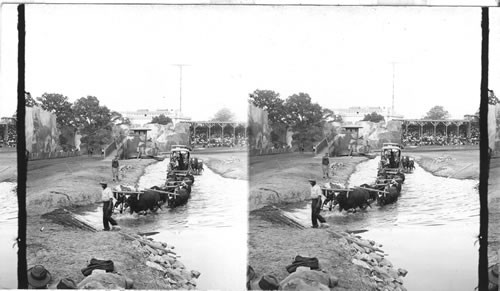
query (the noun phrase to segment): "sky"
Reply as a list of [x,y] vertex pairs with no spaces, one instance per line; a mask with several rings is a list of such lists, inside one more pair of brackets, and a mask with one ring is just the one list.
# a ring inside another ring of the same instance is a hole
[[[248,94],[257,89],[275,90],[283,99],[295,93],[308,93],[314,102],[331,109],[353,106],[391,106],[393,93],[395,111],[407,118],[421,118],[433,106],[442,105],[454,119],[475,113],[479,106],[481,41],[481,8],[433,7],[360,7],[226,6],[208,6],[170,5],[166,6],[84,5],[26,5],[26,89],[35,97],[47,92],[64,94],[72,101],[90,95],[95,96],[110,109],[120,111],[143,109],[179,109],[179,64],[184,64],[182,76],[182,112],[194,120],[207,120],[223,107],[231,109],[239,120],[246,120]],[[0,38],[0,116],[11,116],[16,109],[17,55],[16,9],[14,5],[3,5]],[[491,9],[491,49],[500,49],[499,19]],[[490,88],[500,93],[500,77],[490,78]],[[498,74],[500,70],[492,63],[490,73]],[[492,59],[500,60],[492,51]]]

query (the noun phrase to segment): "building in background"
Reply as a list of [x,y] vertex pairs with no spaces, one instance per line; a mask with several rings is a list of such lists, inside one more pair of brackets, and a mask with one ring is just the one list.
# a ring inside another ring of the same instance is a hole
[[391,115],[391,107],[387,107],[353,106],[355,107],[332,109],[334,113],[340,115],[342,118],[343,122],[353,124],[364,119],[365,115],[375,112],[380,115],[384,116],[385,122],[394,119],[400,119],[405,116],[395,113]]
[[124,111],[120,112],[122,116],[127,118],[131,121],[131,125],[135,127],[140,127],[146,124],[150,123],[153,117],[157,117],[163,114],[164,115],[172,119],[174,125],[180,122],[185,121],[189,121],[192,119],[184,115],[178,110],[170,109],[162,109],[152,110],[144,109],[140,109],[135,111]]

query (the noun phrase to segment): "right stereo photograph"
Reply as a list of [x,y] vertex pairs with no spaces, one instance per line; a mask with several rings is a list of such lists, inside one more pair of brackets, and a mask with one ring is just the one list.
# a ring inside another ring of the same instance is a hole
[[[478,286],[480,207],[479,199],[481,67],[482,37],[480,7],[273,7],[273,14],[259,19],[263,25],[278,23],[282,26],[294,28],[294,34],[284,34],[272,29],[267,30],[263,38],[276,41],[260,43],[269,46],[269,54],[278,51],[272,68],[260,72],[261,81],[249,94],[249,220],[247,289],[254,290],[472,290]],[[498,184],[500,106],[494,92],[500,91],[500,12],[493,7],[490,11],[489,134],[491,161],[489,194],[490,210],[489,263],[493,289],[498,268],[500,198]]]

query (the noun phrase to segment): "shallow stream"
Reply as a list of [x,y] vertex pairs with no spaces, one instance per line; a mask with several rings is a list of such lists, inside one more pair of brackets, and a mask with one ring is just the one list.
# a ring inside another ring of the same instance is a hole
[[17,228],[18,204],[15,189],[17,183],[7,182],[0,182],[0,228],[1,232],[0,239],[0,257],[3,261],[0,265],[0,289],[17,289],[17,247],[15,244],[17,236]]
[[[248,181],[224,178],[206,167],[202,175],[196,176],[190,199],[186,205],[171,209],[165,207],[154,214],[149,214],[145,216],[133,215],[126,213],[112,215],[125,230],[132,228],[138,232],[145,232],[156,231],[160,233],[150,237],[175,246],[175,251],[181,256],[180,261],[185,264],[187,268],[199,271],[201,275],[197,281],[197,288],[204,290],[212,289],[223,290],[241,290],[245,289],[246,265],[247,245],[247,203]],[[168,160],[154,164],[147,167],[145,173],[139,181],[139,189],[164,184]],[[99,229],[102,229],[102,220],[100,209],[86,213],[84,217]]]
[[[409,290],[438,290],[442,291],[473,290],[477,285],[478,247],[475,243],[479,230],[479,197],[475,186],[478,181],[450,179],[434,176],[417,165],[414,172],[406,175],[400,198],[395,204],[380,207],[373,204],[372,208],[354,213],[339,213],[335,207],[331,212],[325,207],[322,214],[330,225],[340,225],[346,230],[367,230],[361,234],[363,238],[374,240],[382,245],[385,252],[389,254],[388,258],[395,266],[407,269],[409,273],[404,279],[404,286]],[[350,187],[373,182],[376,177],[378,159],[373,159],[359,164],[348,182]],[[310,205],[290,211],[305,225],[310,225]]]

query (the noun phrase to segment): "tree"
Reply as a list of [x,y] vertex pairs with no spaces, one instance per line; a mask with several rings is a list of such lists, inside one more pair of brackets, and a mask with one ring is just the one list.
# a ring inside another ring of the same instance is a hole
[[384,116],[377,113],[378,112],[373,112],[370,114],[366,114],[362,120],[363,121],[370,121],[376,123],[380,122],[385,120]]
[[75,125],[79,128],[82,135],[82,142],[84,142],[91,146],[96,144],[103,145],[109,143],[111,140],[111,135],[113,124],[113,113],[105,106],[100,106],[99,101],[95,96],[88,96],[87,97],[83,97],[75,101],[73,107],[73,111],[75,118]]
[[295,94],[287,98],[284,104],[286,114],[285,119],[286,122],[291,128],[295,132],[293,136],[294,141],[310,146],[311,143],[318,141],[322,138],[322,129],[324,121],[323,116],[324,111],[322,107],[316,103],[311,103],[311,97],[306,93],[298,93],[300,94]]
[[449,113],[442,107],[444,106],[434,106],[429,110],[424,118],[425,119],[432,119],[437,120],[442,119],[446,119],[449,117]]
[[29,92],[25,92],[25,106],[30,107],[37,106],[39,105],[36,101],[31,95]]
[[315,103],[311,103],[311,97],[306,93],[298,93],[300,94],[295,94],[287,98],[284,104],[286,114],[285,121],[294,129],[304,128],[313,125],[321,123],[323,119],[323,110],[319,104]]
[[170,117],[166,116],[163,114],[160,115],[156,117],[153,117],[151,122],[149,123],[155,123],[159,124],[166,125],[170,123],[172,123],[172,119]]
[[62,95],[57,93],[45,93],[40,97],[35,98],[40,102],[40,106],[46,111],[53,112],[56,116],[57,123],[59,127],[66,126],[75,126],[74,112],[73,114],[72,104],[68,101],[68,97]]
[[260,90],[256,89],[253,93],[249,94],[250,100],[253,105],[259,108],[266,110],[268,114],[268,118],[271,124],[283,123],[285,118],[284,99],[279,98],[280,94],[270,90]]
[[229,122],[234,121],[235,117],[234,118],[234,113],[227,108],[223,108],[218,111],[217,111],[212,119],[212,121]]

